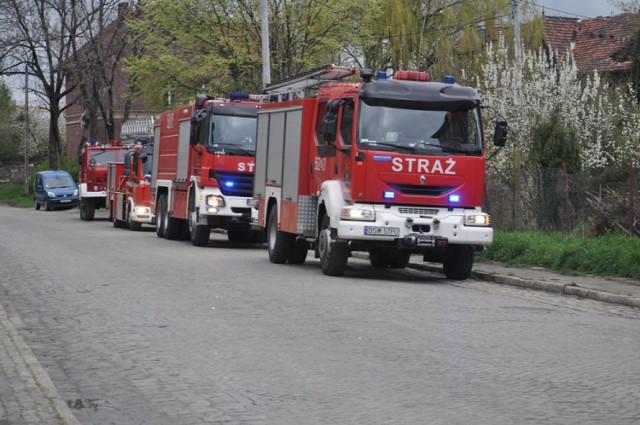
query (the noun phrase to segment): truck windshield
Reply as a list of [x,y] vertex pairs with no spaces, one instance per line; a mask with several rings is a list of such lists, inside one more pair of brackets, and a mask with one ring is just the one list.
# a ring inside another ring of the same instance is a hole
[[360,102],[360,106],[357,143],[360,150],[379,150],[403,152],[425,155],[449,155],[453,154],[478,156],[482,154],[482,137],[480,127],[480,118],[477,108],[448,111],[444,110],[435,110],[413,109],[369,105],[364,102]]
[[89,156],[91,165],[105,165],[110,162],[124,162],[124,154],[127,152],[124,150],[108,150],[107,149],[94,152],[90,152]]
[[212,130],[206,147],[214,153],[225,153],[245,155],[255,155],[256,117],[229,116],[223,115],[215,115],[211,123]]

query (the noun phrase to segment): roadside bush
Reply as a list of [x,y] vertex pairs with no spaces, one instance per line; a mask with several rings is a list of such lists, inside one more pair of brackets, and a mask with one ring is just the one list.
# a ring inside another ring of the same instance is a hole
[[632,278],[640,280],[640,238],[611,234],[596,238],[576,236],[556,233],[552,234],[545,234],[537,232],[510,232],[496,231],[494,235],[494,241],[483,254],[483,258],[517,266],[537,266],[568,274],[592,274],[606,276],[615,276]]

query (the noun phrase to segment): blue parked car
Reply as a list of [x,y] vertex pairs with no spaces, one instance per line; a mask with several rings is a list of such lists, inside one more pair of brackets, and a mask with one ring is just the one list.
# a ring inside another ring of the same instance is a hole
[[78,189],[77,185],[70,173],[62,170],[56,171],[44,171],[36,173],[34,184],[34,205],[36,210],[39,210],[42,205],[48,211],[57,208],[69,208],[78,206],[79,202]]

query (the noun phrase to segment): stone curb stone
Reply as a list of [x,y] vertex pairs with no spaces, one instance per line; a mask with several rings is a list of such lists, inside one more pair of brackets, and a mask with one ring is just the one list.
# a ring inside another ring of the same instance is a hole
[[53,405],[60,421],[56,420],[56,423],[63,425],[81,425],[68,406],[62,399],[55,386],[47,373],[39,363],[36,357],[21,337],[11,321],[8,317],[4,309],[0,304],[0,322],[7,333],[7,337],[12,341],[25,365],[32,375],[44,395]]
[[[543,281],[539,280],[525,279],[512,276],[499,275],[495,274],[478,271],[472,271],[472,276],[480,280],[513,286],[585,298],[633,307],[640,308],[640,299],[624,295],[611,293],[582,287],[573,284]],[[407,267],[419,270],[438,273],[443,273],[442,267],[425,264],[420,264],[410,263]],[[352,254],[355,258],[368,260],[368,254],[357,252]]]

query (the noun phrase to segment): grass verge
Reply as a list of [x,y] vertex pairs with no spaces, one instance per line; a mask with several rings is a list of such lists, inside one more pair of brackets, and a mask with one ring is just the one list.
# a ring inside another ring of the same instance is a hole
[[33,206],[33,198],[32,194],[24,195],[24,185],[20,185],[4,183],[5,184],[0,184],[0,204],[10,205],[16,207],[24,207],[24,208]]
[[561,234],[545,234],[537,232],[513,232],[495,231],[494,236],[494,241],[480,257],[485,259],[516,266],[540,266],[560,273],[574,275],[587,274],[626,277],[640,280],[640,238],[613,234],[595,238]]

